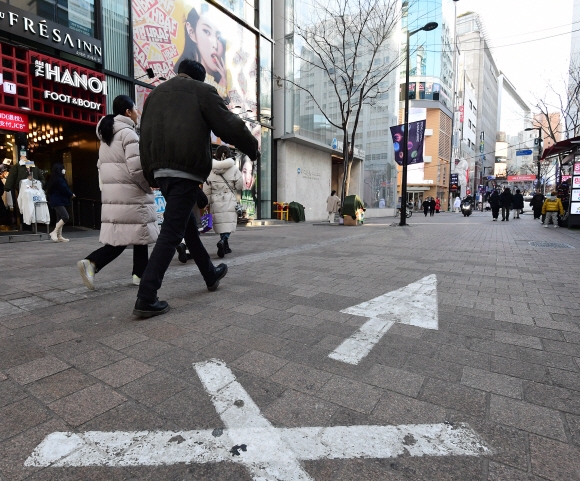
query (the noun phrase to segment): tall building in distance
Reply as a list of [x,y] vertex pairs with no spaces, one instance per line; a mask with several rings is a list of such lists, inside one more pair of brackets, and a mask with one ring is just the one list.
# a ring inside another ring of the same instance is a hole
[[[408,174],[407,200],[417,206],[428,197],[439,198],[443,209],[447,208],[449,200],[449,176],[451,157],[451,143],[453,100],[454,58],[453,51],[454,45],[456,7],[454,0],[419,0],[411,2],[404,1],[403,28],[403,39],[407,32],[419,29],[430,22],[436,22],[439,27],[431,31],[420,31],[411,37],[409,71],[410,75],[409,84],[410,121],[426,120],[424,163],[409,165]],[[400,124],[404,120],[405,65],[403,64],[400,75]],[[399,193],[401,186],[401,174],[398,178]]]
[[580,81],[580,32],[579,28],[580,22],[580,0],[574,0],[573,9],[570,60],[570,71],[576,71],[576,74],[569,74],[569,80],[568,91],[576,98],[569,98],[568,102],[571,107],[569,117],[565,119],[567,136],[571,138],[576,136],[580,136],[580,122],[578,122],[578,109],[579,105],[577,89],[572,88]]
[[465,69],[475,89],[477,96],[477,126],[476,130],[477,140],[477,151],[482,168],[482,177],[493,175],[494,170],[498,113],[498,97],[499,93],[498,82],[499,71],[495,63],[485,27],[479,15],[473,12],[467,12],[457,17],[457,24],[458,46],[464,61]]

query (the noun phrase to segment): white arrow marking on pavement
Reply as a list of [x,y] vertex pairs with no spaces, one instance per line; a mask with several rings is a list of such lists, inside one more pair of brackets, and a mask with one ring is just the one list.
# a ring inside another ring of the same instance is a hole
[[390,426],[359,426],[276,428],[262,416],[258,408],[224,363],[216,360],[193,364],[226,428],[225,430],[109,432],[92,431],[83,433],[57,432],[48,435],[25,462],[26,467],[145,466],[203,463],[228,461],[242,464],[247,468],[254,480],[289,481],[312,480],[299,463],[303,460],[368,458],[390,458],[402,455],[415,456],[478,456],[491,453],[489,449],[468,425],[431,424]]
[[438,330],[438,315],[437,292],[436,286],[437,280],[435,275],[430,275],[418,281],[370,300],[343,310],[340,312],[371,318],[359,330],[335,349],[329,356],[333,359],[356,365],[369,353],[374,346],[396,322],[431,329]]

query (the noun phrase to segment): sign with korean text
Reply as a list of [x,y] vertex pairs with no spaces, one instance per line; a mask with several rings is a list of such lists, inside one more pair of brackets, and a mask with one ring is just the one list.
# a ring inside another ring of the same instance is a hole
[[457,192],[459,184],[458,175],[459,174],[451,174],[450,177],[450,191],[453,192]]
[[28,116],[24,114],[16,113],[0,110],[0,130],[7,130],[19,132],[29,132]]
[[532,174],[526,174],[524,175],[512,175],[507,177],[508,182],[519,182],[534,181],[536,180],[536,176]]
[[580,162],[576,162],[574,165],[574,175],[580,175]]
[[[25,38],[90,61],[101,64],[103,55],[101,41],[79,32],[20,9],[0,1],[0,30],[20,37]],[[82,30],[87,33],[91,30],[86,27],[88,17],[82,21],[77,19],[75,24],[84,23]],[[80,9],[74,9],[68,13],[73,15],[72,21],[80,17]],[[72,3],[81,4],[80,0],[69,2],[69,10]]]

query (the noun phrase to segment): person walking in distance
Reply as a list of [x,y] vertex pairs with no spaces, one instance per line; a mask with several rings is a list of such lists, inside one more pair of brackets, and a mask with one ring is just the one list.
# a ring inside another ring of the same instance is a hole
[[513,196],[514,219],[520,219],[520,211],[523,209],[524,205],[524,199],[522,194],[521,194],[519,189],[516,189],[516,193]]
[[423,201],[422,205],[425,217],[427,217],[428,214],[430,209],[430,198],[428,197]]
[[495,189],[490,196],[489,199],[489,203],[491,208],[493,221],[497,221],[499,215],[500,205],[501,205],[500,196],[499,192]]
[[430,216],[434,216],[436,208],[436,202],[434,198],[432,196],[430,199],[429,206],[429,210]]
[[158,237],[158,228],[155,202],[153,193],[143,174],[139,153],[139,138],[135,130],[138,118],[137,112],[131,98],[125,95],[118,95],[113,102],[113,114],[105,116],[97,125],[97,137],[101,140],[98,165],[102,204],[100,242],[105,245],[77,263],[84,284],[90,289],[94,289],[94,275],[115,259],[129,246],[133,246],[133,284],[138,285],[147,265],[148,259],[148,244],[154,243]]
[[542,212],[543,205],[546,198],[538,189],[532,198],[530,202],[530,206],[533,210],[535,220],[540,219]]
[[223,145],[218,147],[212,165],[212,171],[202,189],[209,201],[210,211],[213,216],[213,230],[220,235],[220,240],[217,244],[217,255],[221,258],[232,252],[229,245],[229,237],[236,229],[238,215],[236,211],[237,193],[242,191],[243,183],[242,174],[238,168],[229,147]]
[[461,200],[459,196],[457,196],[454,201],[454,202],[453,206],[456,213],[459,212],[460,212]]
[[335,214],[337,213],[341,205],[340,199],[336,194],[336,190],[332,190],[330,195],[327,199],[327,205],[328,219],[330,224],[334,223]]
[[513,203],[513,196],[510,189],[506,187],[500,195],[500,202],[502,213],[502,221],[509,221],[509,217],[511,208]]
[[62,236],[62,232],[63,226],[69,221],[69,216],[66,207],[70,205],[70,200],[76,196],[70,189],[68,184],[64,176],[66,171],[63,164],[57,163],[52,166],[52,173],[47,185],[47,193],[49,197],[50,206],[56,211],[57,222],[55,228],[50,234],[51,239],[55,242],[67,242],[70,241]]
[[542,208],[542,214],[546,214],[545,215],[544,227],[547,228],[551,218],[555,228],[560,227],[558,226],[557,217],[559,213],[562,217],[564,214],[564,210],[563,205],[560,198],[557,197],[557,192],[553,190],[550,195],[545,201]]
[[441,202],[439,198],[437,198],[435,202],[435,212],[438,213],[440,212],[441,206]]
[[184,239],[191,254],[205,281],[208,290],[215,291],[228,270],[224,263],[215,267],[201,241],[192,209],[198,198],[199,184],[205,182],[212,170],[211,139],[212,132],[224,142],[234,145],[254,161],[259,156],[258,141],[250,132],[241,118],[230,111],[214,87],[204,82],[206,74],[205,67],[196,61],[184,58],[179,64],[178,75],[156,87],[147,98],[142,114],[140,151],[144,174],[150,185],[159,187],[166,202],[164,219],[159,236],[141,280],[133,314],[140,317],[153,317],[167,312],[170,308],[167,302],[158,300],[157,293],[162,284],[164,275],[180,242]]

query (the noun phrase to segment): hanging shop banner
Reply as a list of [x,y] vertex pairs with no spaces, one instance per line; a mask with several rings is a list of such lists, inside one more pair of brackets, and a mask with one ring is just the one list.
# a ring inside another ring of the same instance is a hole
[[[0,2],[0,30],[20,37],[25,38],[90,61],[102,64],[102,46],[101,41],[84,34],[15,7],[4,2]],[[88,8],[82,0],[69,1],[69,6],[73,2],[72,19],[70,18],[71,10],[69,10],[69,20],[72,26],[78,26],[82,32],[91,33],[90,15],[80,13]]]
[[459,185],[458,174],[451,174],[450,177],[450,191],[453,192],[457,192],[458,190]]
[[[423,149],[426,121],[427,120],[421,120],[419,121],[409,123],[409,131],[407,148],[408,150],[407,164],[409,165],[423,162]],[[392,136],[396,162],[400,165],[403,163],[404,153],[402,144],[404,140],[404,124],[390,127]]]

